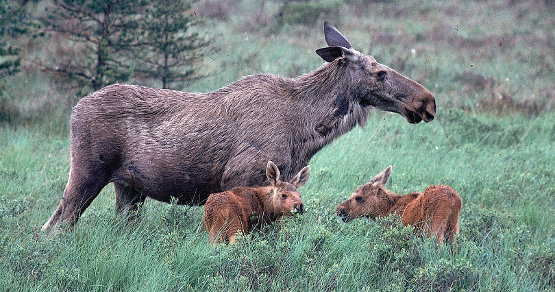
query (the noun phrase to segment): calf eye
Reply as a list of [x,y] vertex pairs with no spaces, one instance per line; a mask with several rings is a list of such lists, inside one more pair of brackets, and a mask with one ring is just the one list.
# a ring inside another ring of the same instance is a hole
[[383,81],[385,78],[387,74],[387,72],[382,70],[382,71],[377,72],[376,77],[378,81]]
[[282,199],[286,199],[287,197],[287,195],[286,194],[282,194],[281,197]]
[[364,200],[362,197],[358,196],[356,198],[355,196],[355,201],[358,203],[362,203]]

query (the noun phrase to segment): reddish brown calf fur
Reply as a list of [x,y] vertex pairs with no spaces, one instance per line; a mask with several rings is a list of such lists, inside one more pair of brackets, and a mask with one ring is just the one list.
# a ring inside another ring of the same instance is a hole
[[455,243],[455,237],[459,230],[459,218],[462,202],[460,196],[449,186],[441,184],[437,186],[433,185],[427,187],[423,193],[410,193],[404,196],[391,192],[383,187],[389,178],[391,171],[391,165],[389,167],[366,184],[357,188],[350,198],[338,206],[337,213],[346,222],[358,217],[368,217],[373,218],[386,216],[392,213],[400,214],[403,225],[412,225],[424,231],[427,236],[436,235],[441,244],[445,237],[451,243]]
[[237,187],[227,191],[210,195],[206,203],[204,221],[211,242],[217,244],[223,241],[231,243],[235,243],[235,236],[239,230],[245,235],[254,229],[258,229],[282,217],[304,212],[304,206],[297,188],[301,186],[309,179],[310,167],[306,166],[289,182],[280,182],[280,172],[278,168],[273,162],[269,161],[266,170],[266,174],[271,186],[257,187]]

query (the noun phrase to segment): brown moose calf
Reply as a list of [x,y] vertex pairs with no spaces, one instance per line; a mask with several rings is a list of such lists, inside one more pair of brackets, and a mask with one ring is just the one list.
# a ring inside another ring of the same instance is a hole
[[336,213],[346,222],[358,217],[369,217],[373,219],[377,217],[383,217],[395,212],[400,215],[403,225],[412,225],[424,231],[427,236],[436,235],[441,244],[446,237],[449,242],[454,243],[455,237],[459,230],[459,216],[462,204],[460,196],[450,187],[446,185],[430,186],[425,189],[424,193],[410,193],[404,196],[391,192],[383,187],[391,175],[391,165],[367,183],[357,188],[350,198],[339,205]]
[[211,194],[206,202],[204,220],[205,226],[209,234],[209,238],[212,243],[217,244],[222,241],[234,243],[236,234],[240,230],[244,235],[255,229],[259,229],[263,226],[282,217],[298,213],[303,214],[304,206],[297,188],[301,186],[308,180],[310,173],[310,166],[306,166],[297,173],[290,182],[281,182],[280,177],[280,172],[278,168],[273,162],[269,161],[266,168],[266,176],[271,185],[260,187],[237,187],[225,192]]

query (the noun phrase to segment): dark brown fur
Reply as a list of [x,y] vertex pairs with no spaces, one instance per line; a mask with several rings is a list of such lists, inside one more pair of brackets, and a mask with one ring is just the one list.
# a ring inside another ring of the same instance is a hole
[[74,107],[71,119],[71,167],[68,182],[59,206],[42,230],[48,230],[62,222],[74,223],[106,184],[114,182],[116,197],[116,210],[126,214],[148,197],[167,203],[174,196],[179,204],[203,204],[209,194],[231,189],[236,186],[260,186],[265,180],[263,169],[266,161],[273,160],[282,171],[285,180],[289,180],[323,147],[358,124],[363,126],[372,107],[399,113],[411,123],[432,120],[435,113],[435,101],[433,95],[419,84],[353,49],[337,30],[326,22],[325,33],[329,47],[317,51],[328,62],[317,70],[293,79],[265,74],[248,76],[216,91],[202,94],[117,84],[108,86],[85,97]]
[[279,177],[280,173],[276,165],[269,161],[266,172],[271,185],[260,187],[237,187],[227,191],[210,195],[206,203],[204,221],[206,229],[209,233],[210,241],[216,244],[222,241],[234,243],[238,231],[247,234],[254,229],[258,229],[284,216],[288,216],[298,213],[303,214],[304,206],[297,188],[301,186],[308,180],[310,172],[309,166],[304,168],[289,182],[282,182]]
[[451,187],[441,184],[437,186],[432,185],[426,188],[424,193],[411,193],[404,196],[393,193],[383,187],[389,177],[391,170],[391,165],[368,183],[356,189],[350,198],[338,206],[337,213],[346,222],[358,217],[383,217],[393,213],[400,215],[403,225],[412,225],[424,231],[427,236],[436,235],[441,243],[446,237],[450,243],[454,243],[455,237],[459,230],[459,217],[462,204],[461,198]]

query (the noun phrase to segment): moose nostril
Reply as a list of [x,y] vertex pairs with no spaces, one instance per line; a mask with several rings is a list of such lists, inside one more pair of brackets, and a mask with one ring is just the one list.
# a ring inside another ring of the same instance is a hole
[[424,115],[426,116],[428,122],[433,120],[435,115],[436,115],[436,110],[435,103],[432,103],[427,105],[424,111]]
[[431,113],[425,112],[426,118],[427,118],[426,121],[429,122],[433,120],[434,118],[434,117]]
[[301,203],[299,207],[298,208],[300,214],[301,212],[301,215],[304,211],[304,205],[302,204]]

